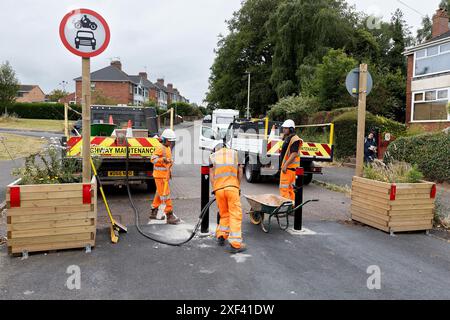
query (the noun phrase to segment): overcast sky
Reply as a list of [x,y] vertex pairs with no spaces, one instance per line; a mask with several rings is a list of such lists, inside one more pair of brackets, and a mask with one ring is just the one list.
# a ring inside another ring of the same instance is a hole
[[[22,84],[38,84],[47,93],[56,88],[62,88],[58,85],[64,80],[69,82],[68,91],[74,91],[73,79],[81,74],[81,58],[73,55],[63,47],[58,34],[59,23],[66,13],[75,8],[88,8],[98,12],[108,21],[111,31],[111,41],[107,50],[99,56],[93,58],[91,64],[92,71],[108,66],[112,57],[120,57],[125,72],[135,74],[146,69],[152,81],[162,76],[167,82],[171,82],[192,102],[202,103],[208,86],[209,69],[214,59],[214,52],[219,34],[227,31],[225,21],[231,17],[233,12],[239,9],[241,0],[83,0],[79,1],[63,0],[0,0],[0,15],[3,26],[0,30],[0,61],[9,60]],[[414,34],[421,21],[421,14],[432,14],[438,6],[439,0],[380,0],[376,1],[364,0],[347,0],[351,4],[355,4],[358,10],[383,15],[386,20],[396,8],[401,8],[409,25],[413,27]]]

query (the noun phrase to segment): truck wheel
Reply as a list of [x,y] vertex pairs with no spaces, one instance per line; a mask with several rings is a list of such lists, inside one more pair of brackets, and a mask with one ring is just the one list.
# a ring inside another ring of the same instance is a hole
[[247,182],[251,183],[255,183],[259,181],[260,176],[259,171],[254,171],[252,165],[247,162],[246,162],[244,170],[244,174]]
[[149,192],[154,192],[156,190],[156,186],[154,180],[151,180],[146,182],[146,191]]
[[303,184],[304,186],[308,185],[312,182],[313,174],[311,173],[306,173],[303,178]]

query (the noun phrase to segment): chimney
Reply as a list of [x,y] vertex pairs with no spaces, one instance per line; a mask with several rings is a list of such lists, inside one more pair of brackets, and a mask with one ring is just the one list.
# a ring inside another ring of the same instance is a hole
[[144,79],[147,80],[148,79],[148,75],[147,72],[139,72],[139,76]]
[[433,16],[432,34],[432,38],[438,37],[439,36],[449,31],[449,18],[445,9],[439,8]]
[[122,65],[120,61],[118,60],[115,60],[111,61],[111,66],[113,66],[119,69],[120,70],[122,70]]
[[157,79],[157,83],[162,86],[164,86],[164,79]]
[[172,83],[168,83],[167,86],[168,89],[172,91],[173,89],[173,84]]

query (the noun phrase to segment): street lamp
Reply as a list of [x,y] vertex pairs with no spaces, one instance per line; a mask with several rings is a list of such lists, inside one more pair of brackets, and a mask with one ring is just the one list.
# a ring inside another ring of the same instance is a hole
[[251,80],[251,74],[248,70],[246,73],[248,76],[248,94],[247,105],[246,118],[249,119],[250,119],[251,115],[250,114],[250,98]]
[[62,87],[63,92],[67,91],[66,90],[66,86],[68,83],[67,81],[64,80],[58,84]]

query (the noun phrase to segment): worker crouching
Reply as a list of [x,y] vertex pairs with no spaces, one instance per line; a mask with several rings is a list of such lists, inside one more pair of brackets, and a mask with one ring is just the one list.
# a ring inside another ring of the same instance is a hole
[[294,190],[296,177],[296,170],[300,165],[300,158],[299,154],[300,148],[303,142],[295,133],[295,124],[293,120],[286,120],[282,126],[284,143],[283,144],[280,159],[282,159],[281,165],[280,180],[279,190],[282,197],[295,201],[295,194]]
[[166,129],[161,136],[161,145],[155,151],[151,158],[151,162],[154,164],[153,175],[156,186],[156,193],[153,201],[150,215],[150,219],[157,219],[158,208],[161,204],[165,204],[164,212],[165,212],[168,224],[176,224],[180,223],[180,219],[175,216],[173,212],[173,206],[171,198],[169,182],[171,178],[171,172],[173,164],[171,149],[176,140],[176,136],[173,130],[169,129]]
[[242,167],[239,165],[238,154],[235,150],[223,147],[210,156],[210,179],[217,202],[220,216],[220,221],[216,231],[216,235],[219,245],[223,246],[227,239],[230,245],[230,253],[236,253],[245,251],[246,247],[242,238],[242,210],[240,198],[240,183],[242,176]]

